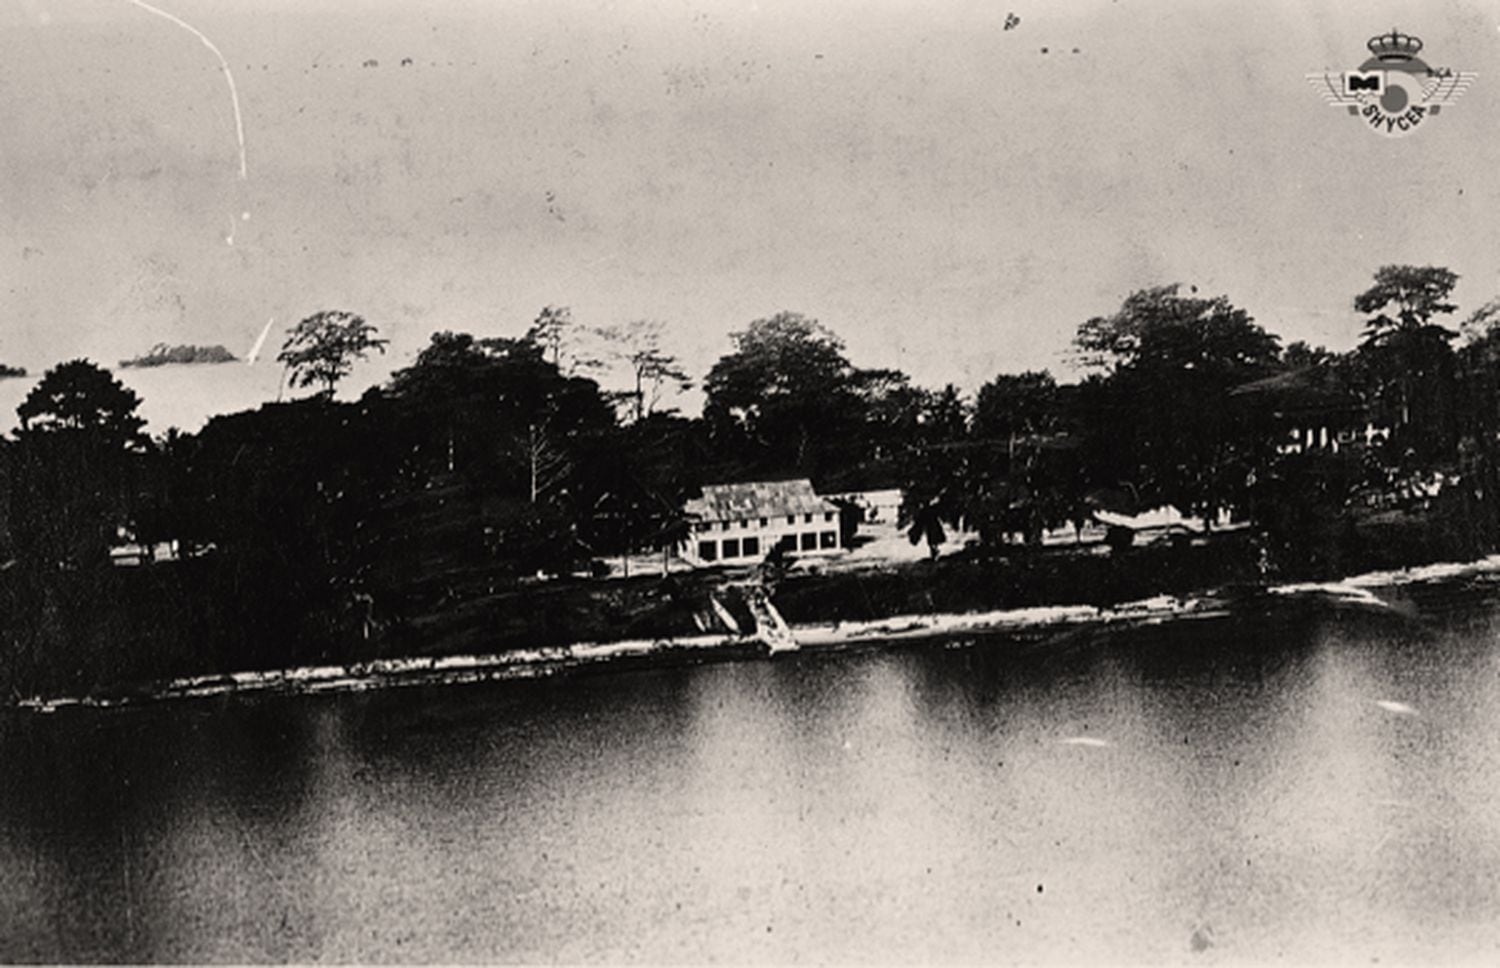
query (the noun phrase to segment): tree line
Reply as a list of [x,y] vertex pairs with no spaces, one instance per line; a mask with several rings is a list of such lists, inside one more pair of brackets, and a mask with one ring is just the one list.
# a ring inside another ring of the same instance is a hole
[[[1477,309],[1458,330],[1445,325],[1457,276],[1440,267],[1384,266],[1352,304],[1367,320],[1360,346],[1346,354],[1279,340],[1227,298],[1172,285],[1132,293],[1114,313],[1082,322],[1071,345],[1086,376],[1063,384],[1047,372],[996,375],[969,400],[955,387],[921,388],[900,370],[854,366],[840,337],[813,318],[787,311],[748,323],[703,378],[704,410],[695,418],[659,406],[664,393],[690,379],[651,321],[589,331],[550,305],[519,338],[436,332],[414,361],[352,402],[334,396],[358,360],[387,347],[376,326],[353,312],[319,312],[290,329],[278,357],[294,385],[316,390],[312,396],[212,418],[198,432],[146,436],[133,390],[85,359],[49,369],[19,407],[20,427],[0,444],[0,590],[7,650],[17,668],[44,669],[55,643],[88,639],[94,652],[69,668],[110,668],[110,637],[151,636],[152,620],[130,601],[152,582],[181,649],[219,648],[222,667],[354,657],[373,639],[413,634],[414,617],[517,587],[538,574],[575,574],[606,558],[686,539],[681,505],[705,483],[805,475],[824,493],[902,487],[902,526],[937,553],[953,528],[977,533],[981,551],[1015,553],[1037,546],[1045,529],[1083,525],[1094,511],[1172,506],[1213,523],[1223,512],[1251,525],[1268,570],[1290,575],[1330,566],[1340,537],[1371,512],[1439,507],[1459,517],[1487,551],[1495,542],[1496,435],[1500,435],[1500,300]],[[110,550],[128,542],[149,550],[173,542],[178,560],[169,568],[112,569]],[[615,394],[602,389],[585,337],[627,368],[629,389]],[[1311,446],[1289,446],[1292,434],[1312,425],[1332,432]]]

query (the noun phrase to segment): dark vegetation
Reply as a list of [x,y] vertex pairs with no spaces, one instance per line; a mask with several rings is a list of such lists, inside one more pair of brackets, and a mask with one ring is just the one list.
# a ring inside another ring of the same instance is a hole
[[147,353],[128,360],[119,361],[122,368],[143,368],[167,365],[234,362],[237,358],[221,345],[204,346],[190,345],[169,345],[165,343],[158,343]]
[[1054,605],[1107,606],[1169,592],[1180,593],[1257,580],[1254,547],[1247,535],[1235,534],[1207,543],[1134,548],[1118,554],[1082,554],[1054,549],[1042,552],[1017,548],[1005,554],[964,553],[899,568],[816,576],[794,575],[778,587],[776,601],[788,622],[866,621],[897,615]]
[[[658,408],[663,393],[689,383],[654,322],[587,331],[563,307],[550,307],[517,339],[437,332],[412,365],[348,403],[333,394],[358,359],[385,349],[376,327],[350,312],[320,312],[291,329],[278,358],[314,396],[215,418],[196,433],[145,436],[135,394],[93,363],[77,359],[49,370],[20,406],[21,429],[0,444],[0,686],[9,695],[81,691],[156,677],[446,652],[489,651],[700,631],[714,573],[597,582],[602,561],[686,539],[682,503],[706,482],[808,476],[822,493],[902,486],[902,526],[935,560],[856,574],[807,574],[768,562],[778,602],[791,621],[866,619],[905,613],[1058,604],[1106,604],[1155,594],[1340,574],[1484,554],[1497,546],[1497,443],[1500,439],[1500,301],[1473,312],[1460,331],[1443,326],[1456,277],[1439,267],[1383,267],[1354,304],[1369,322],[1360,347],[1345,354],[1279,341],[1229,300],[1171,286],[1136,292],[1115,313],[1083,322],[1074,343],[1087,376],[1064,385],[1045,372],[997,375],[969,401],[955,387],[921,388],[900,371],[856,368],[832,331],[794,312],[750,322],[702,382],[707,402],[699,419]],[[1040,545],[1044,530],[1081,525],[1101,510],[1127,514],[1167,504],[1214,522],[1222,512],[1249,526],[1142,546],[1128,528],[1112,528],[1105,546],[1065,550]],[[972,547],[950,548],[955,528],[979,535]],[[627,389],[607,393],[597,380],[611,370]],[[121,553],[142,560],[137,567],[115,567]]]

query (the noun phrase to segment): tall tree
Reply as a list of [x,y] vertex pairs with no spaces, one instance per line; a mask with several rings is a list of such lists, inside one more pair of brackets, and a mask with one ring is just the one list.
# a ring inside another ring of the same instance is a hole
[[903,494],[897,525],[906,530],[913,546],[926,542],[932,557],[936,558],[947,539],[946,527],[959,528],[967,523],[968,495],[974,483],[970,460],[972,449],[968,444],[969,410],[957,388],[949,383],[942,391],[926,394],[917,424],[898,462]]
[[604,368],[604,362],[595,355],[595,348],[588,346],[592,333],[575,322],[570,307],[548,305],[542,309],[523,338],[539,347],[544,357],[562,374],[570,376],[585,372],[598,372]]
[[982,387],[976,397],[974,427],[977,436],[1004,441],[1009,451],[1014,453],[1016,446],[1031,437],[1053,431],[1060,425],[1061,417],[1057,403],[1057,385],[1051,374],[1045,371],[1031,371],[1018,374],[1001,374]]
[[501,484],[530,499],[534,469],[539,487],[558,465],[559,453],[571,450],[587,435],[614,427],[613,416],[594,380],[562,375],[537,343],[528,339],[476,338],[468,334],[438,333],[419,355],[415,365],[395,372],[390,387],[405,425],[415,437],[410,446],[423,455],[429,467],[445,465],[490,486]]
[[550,355],[552,365],[561,368],[563,343],[565,338],[571,331],[574,326],[570,307],[548,305],[543,308],[525,337],[534,342],[543,349],[544,355]]
[[975,473],[971,474],[967,488],[970,519],[982,540],[994,541],[998,535],[1022,534],[1028,542],[1038,543],[1044,530],[1071,521],[1076,524],[1085,518],[1076,439],[1065,394],[1048,371],[1003,374],[981,387],[976,402],[973,423]]
[[277,358],[290,371],[293,386],[304,387],[321,384],[326,395],[332,398],[337,383],[351,372],[355,362],[365,358],[371,349],[383,354],[389,341],[376,336],[377,328],[358,315],[350,312],[333,310],[320,312],[304,319],[291,329]]
[[1082,386],[1082,398],[1088,409],[1088,453],[1096,486],[1134,486],[1147,500],[1173,504],[1185,513],[1201,513],[1209,521],[1222,508],[1244,505],[1251,473],[1274,445],[1266,428],[1253,425],[1227,402],[1233,388],[1271,372],[1278,363],[1278,341],[1224,296],[1205,298],[1172,285],[1137,291],[1111,316],[1091,319],[1081,325],[1074,344],[1084,362],[1104,372]]
[[223,660],[238,667],[352,659],[338,649],[364,641],[360,633],[347,640],[340,630],[345,621],[359,627],[368,616],[366,575],[372,566],[387,561],[383,523],[401,519],[387,505],[402,450],[393,439],[388,401],[374,391],[349,404],[320,395],[212,418],[196,435],[168,443],[173,468],[171,513],[176,537],[214,548],[205,578],[215,584],[208,611],[236,630],[216,639],[236,651]]
[[460,333],[437,333],[412,366],[395,372],[389,386],[395,414],[392,446],[404,454],[406,518],[419,515],[438,521],[445,533],[391,521],[396,540],[412,554],[448,563],[450,568],[484,567],[519,574],[541,570],[564,570],[587,552],[580,535],[609,481],[595,470],[594,455],[608,448],[615,425],[613,412],[594,380],[560,374],[541,344],[531,339],[479,338]]
[[1500,536],[1500,466],[1500,298],[1493,298],[1473,312],[1461,326],[1465,344],[1457,351],[1458,375],[1458,444],[1459,470],[1457,483],[1472,500],[1473,511],[1469,516],[1477,536],[1493,544]]
[[745,330],[730,334],[735,350],[714,363],[705,383],[705,416],[723,450],[742,453],[749,448],[758,467],[765,471],[795,471],[815,475],[842,442],[846,430],[860,418],[858,400],[852,388],[854,369],[844,354],[844,342],[817,321],[795,312],[782,312],[768,318],[754,320]]
[[425,486],[433,470],[469,472],[469,464],[483,460],[483,453],[493,445],[492,435],[478,428],[486,411],[484,376],[510,348],[522,345],[521,341],[498,339],[477,339],[468,333],[435,332],[412,366],[395,371],[390,382],[391,395],[399,402],[397,435],[401,438],[404,452],[417,463],[407,469]]
[[1448,300],[1459,276],[1445,268],[1429,266],[1385,265],[1376,271],[1374,285],[1354,298],[1355,311],[1370,314],[1359,351],[1368,361],[1368,371],[1374,380],[1373,393],[1384,405],[1396,425],[1395,448],[1423,463],[1451,451],[1457,426],[1453,405],[1456,362],[1451,342],[1460,334],[1436,322],[1436,318],[1453,313],[1457,307]]
[[1313,346],[1305,341],[1297,340],[1285,346],[1281,355],[1282,366],[1288,369],[1296,369],[1313,366],[1321,366],[1335,363],[1338,355],[1321,346]]
[[11,527],[18,553],[34,565],[71,569],[105,564],[116,533],[130,519],[130,496],[140,457],[150,445],[142,430],[144,421],[136,413],[139,397],[89,360],[74,360],[50,369],[17,409],[21,424],[11,465]]
[[616,358],[625,365],[633,381],[634,390],[630,392],[635,420],[639,421],[652,412],[664,387],[680,392],[691,388],[692,382],[676,357],[661,348],[662,323],[656,321],[636,320],[620,326],[603,327],[598,331]]
[[1376,271],[1374,285],[1354,298],[1354,308],[1360,313],[1376,313],[1367,323],[1366,340],[1378,339],[1392,332],[1403,330],[1416,330],[1432,324],[1433,316],[1451,314],[1457,307],[1448,301],[1459,277],[1448,269],[1434,266],[1386,265]]
[[908,375],[897,369],[858,369],[852,374],[851,387],[857,406],[859,420],[845,431],[834,469],[823,474],[822,481],[828,490],[858,490],[898,484],[899,457],[915,440],[932,398],[929,392],[912,384]]
[[527,484],[527,496],[530,503],[535,504],[560,486],[572,469],[568,456],[551,440],[546,423],[533,422],[528,424],[523,433],[516,435],[514,449],[525,468]]
[[142,442],[141,430],[145,421],[136,414],[141,398],[103,369],[88,360],[80,359],[61,364],[48,371],[17,409],[23,435],[61,433],[83,434],[97,439],[110,449],[127,449]]

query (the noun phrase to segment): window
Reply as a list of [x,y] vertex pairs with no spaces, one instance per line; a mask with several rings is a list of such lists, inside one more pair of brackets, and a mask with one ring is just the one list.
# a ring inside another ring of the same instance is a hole
[[698,545],[698,557],[704,561],[714,561],[717,557],[717,546],[715,541],[701,541]]
[[706,522],[700,522],[695,524],[695,530],[700,533],[708,532],[711,528],[711,524]]
[[769,524],[769,519],[766,517],[761,517],[759,520],[759,526],[762,528],[766,528]]
[[760,546],[759,539],[754,537],[748,537],[743,540],[743,548],[742,546],[743,555],[747,557],[756,556],[760,555]]
[[821,549],[832,549],[837,547],[838,539],[837,533],[832,531],[823,531],[820,536]]
[[726,539],[722,542],[723,548],[723,558],[727,559],[739,557],[740,551],[740,542],[736,539]]
[[804,523],[811,523],[813,520],[813,515],[810,513],[806,513],[804,516]]
[[830,511],[825,511],[823,520],[826,522],[831,522],[834,518],[834,512]]
[[797,549],[797,536],[794,534],[785,534],[780,539],[778,543],[781,548],[788,552],[795,552]]
[[730,530],[731,522],[726,520],[721,523],[721,530],[726,531]]
[[788,525],[792,525],[796,523],[795,515],[787,515],[786,522]]
[[817,535],[813,532],[806,532],[801,535],[801,549],[805,551],[808,550],[815,550],[817,547]]
[[739,521],[739,527],[743,530],[748,528],[748,520],[743,519]]

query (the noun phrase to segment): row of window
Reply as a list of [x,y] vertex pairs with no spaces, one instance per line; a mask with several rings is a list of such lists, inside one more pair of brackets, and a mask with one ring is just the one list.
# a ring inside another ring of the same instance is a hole
[[[747,537],[743,539],[724,539],[720,542],[712,540],[698,542],[698,558],[703,561],[725,560],[739,558],[758,557],[761,553],[761,539],[754,537]],[[778,543],[788,552],[838,548],[838,536],[836,531],[825,531],[783,535]]]
[[[700,533],[708,532],[714,529],[714,522],[700,522],[695,525],[695,530]],[[836,513],[832,511],[824,511],[822,515],[823,522],[833,522]],[[726,520],[718,523],[719,529],[723,531],[729,531],[734,522]],[[738,520],[739,529],[749,529],[751,525],[751,518]],[[815,517],[814,513],[804,513],[802,517],[803,523],[813,523]],[[797,522],[797,514],[786,515],[786,524],[794,526]],[[759,517],[759,528],[769,527],[770,521],[769,517]]]

